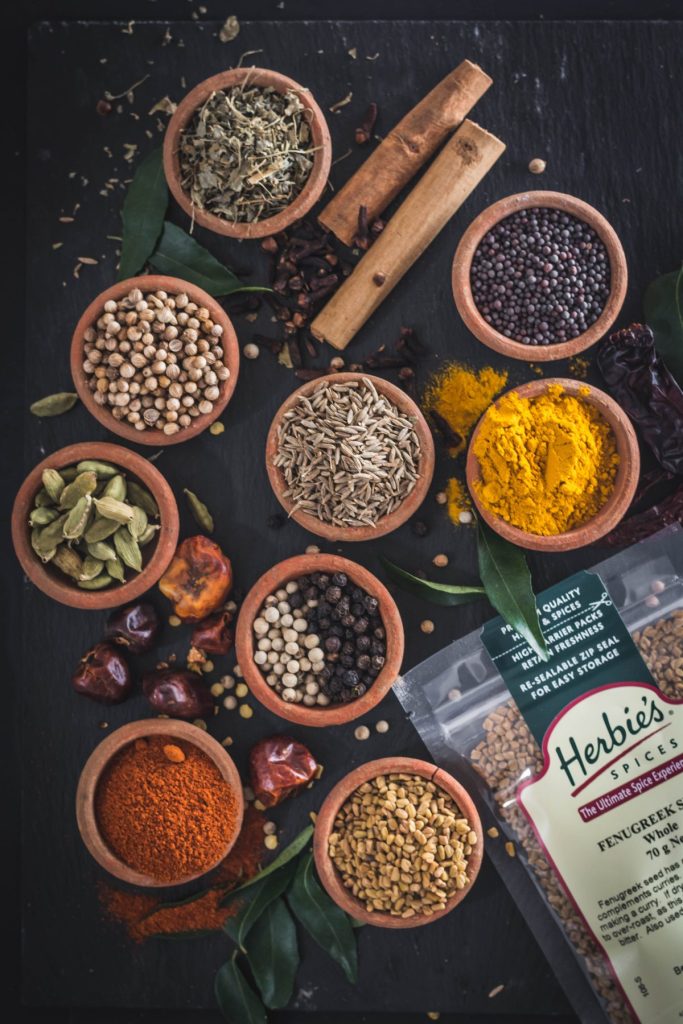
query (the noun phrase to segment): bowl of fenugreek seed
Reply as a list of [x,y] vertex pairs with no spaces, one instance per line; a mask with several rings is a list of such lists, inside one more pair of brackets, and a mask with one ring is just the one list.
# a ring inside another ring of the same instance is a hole
[[15,552],[28,578],[44,593],[63,604],[87,610],[116,607],[135,600],[157,582],[171,561],[176,548],[179,529],[178,509],[169,484],[149,460],[121,446],[96,442],[71,445],[46,457],[28,475],[17,494],[12,513],[12,536]]
[[107,429],[130,442],[161,447],[191,439],[209,427],[224,411],[235,389],[239,368],[239,344],[231,321],[216,299],[189,282],[163,275],[145,275],[120,281],[97,296],[83,313],[75,329],[71,346],[71,372],[78,395],[91,414]]
[[366,763],[345,776],[326,797],[315,821],[314,856],[320,880],[335,903],[352,917],[372,925],[388,928],[411,928],[431,923],[453,910],[471,890],[482,864],[484,841],[480,819],[472,799],[460,783],[437,766],[413,757],[390,757]]
[[332,541],[364,541],[378,538],[398,528],[416,511],[425,498],[433,476],[435,456],[433,438],[427,422],[415,402],[395,384],[363,373],[341,372],[305,383],[288,397],[274,417],[266,441],[266,463],[271,486],[288,516],[311,532]]
[[163,149],[164,170],[170,190],[181,208],[198,224],[220,234],[240,238],[257,238],[277,234],[304,216],[319,199],[327,181],[331,163],[331,140],[325,117],[309,90],[286,76],[264,68],[236,68],[210,77],[193,88],[180,102],[167,127]]

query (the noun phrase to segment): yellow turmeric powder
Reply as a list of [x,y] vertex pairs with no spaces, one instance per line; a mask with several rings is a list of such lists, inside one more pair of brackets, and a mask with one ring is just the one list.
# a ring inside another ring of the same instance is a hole
[[534,398],[522,398],[514,391],[503,396],[489,411],[474,442],[473,451],[479,462],[481,479],[474,484],[477,496],[486,508],[512,525],[533,534],[551,536],[576,528],[595,516],[608,499],[613,489],[619,461],[614,434],[602,415],[580,396],[590,393],[583,387],[577,397],[566,394],[560,384],[551,384],[545,393]]
[[505,387],[508,378],[507,371],[497,371],[489,366],[477,371],[458,363],[452,363],[447,365],[432,378],[423,396],[423,403],[427,411],[433,410],[443,417],[451,428],[460,438],[459,443],[449,449],[451,455],[456,456],[464,450],[467,439],[472,429],[498,393]]
[[[446,491],[448,512],[450,520],[456,525],[461,525],[463,522],[468,523],[472,521],[470,496],[464,484],[456,476],[448,480]],[[464,519],[460,517],[464,515]]]

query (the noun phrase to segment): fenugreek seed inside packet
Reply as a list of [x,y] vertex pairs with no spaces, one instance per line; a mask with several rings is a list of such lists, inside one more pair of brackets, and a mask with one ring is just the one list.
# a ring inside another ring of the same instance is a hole
[[529,823],[543,852],[603,955],[634,1019],[644,1024],[668,1024],[683,1019],[683,702],[663,694],[654,680],[599,575],[583,571],[538,596],[537,606],[550,654],[542,663],[521,636],[499,618],[484,625],[481,640],[542,751],[542,770],[523,772],[516,790],[516,802]]

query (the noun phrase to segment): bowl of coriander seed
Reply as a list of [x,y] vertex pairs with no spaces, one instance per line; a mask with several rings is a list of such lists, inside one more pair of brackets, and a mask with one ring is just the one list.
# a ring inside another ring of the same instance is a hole
[[219,234],[237,238],[260,238],[276,234],[304,216],[320,197],[328,179],[332,153],[331,140],[325,117],[309,90],[288,77],[270,69],[236,68],[210,77],[193,88],[179,104],[166,129],[163,148],[163,165],[168,186],[178,204],[196,223]]
[[77,393],[89,412],[107,429],[133,443],[160,447],[188,441],[209,427],[223,413],[236,387],[240,357],[238,341],[231,320],[215,298],[191,283],[164,275],[145,275],[121,281],[99,294],[84,311],[75,329],[71,345],[71,373]]

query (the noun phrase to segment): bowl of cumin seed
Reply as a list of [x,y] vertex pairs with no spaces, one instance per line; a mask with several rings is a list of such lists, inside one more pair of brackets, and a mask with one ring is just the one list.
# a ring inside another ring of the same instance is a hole
[[325,117],[309,90],[290,78],[270,69],[236,68],[213,76],[196,85],[180,102],[167,127],[163,147],[163,166],[169,188],[181,208],[198,224],[216,233],[237,238],[261,238],[279,233],[304,216],[319,199],[328,179],[332,154],[331,140]]
[[274,417],[266,440],[266,465],[272,489],[289,517],[311,532],[330,541],[363,541],[375,539],[395,530],[410,518],[425,499],[433,476],[435,459],[433,438],[427,422],[415,402],[396,385],[368,374],[345,372],[307,382],[288,397]]

